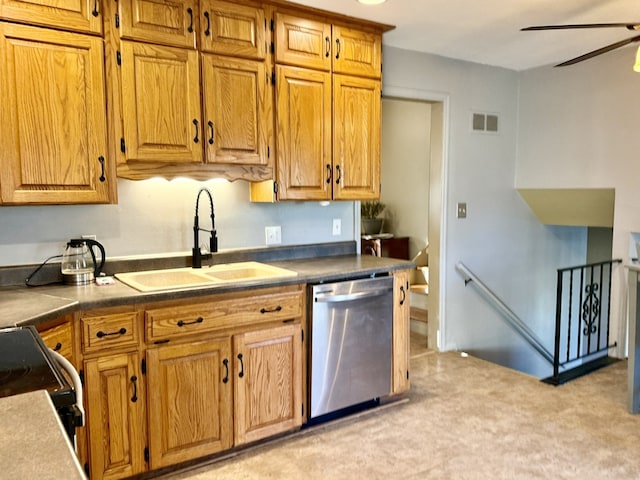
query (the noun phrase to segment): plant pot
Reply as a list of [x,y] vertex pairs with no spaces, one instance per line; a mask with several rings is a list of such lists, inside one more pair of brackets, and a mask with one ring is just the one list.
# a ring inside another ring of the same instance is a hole
[[383,219],[362,219],[362,226],[363,234],[369,235],[373,235],[381,233],[383,223]]

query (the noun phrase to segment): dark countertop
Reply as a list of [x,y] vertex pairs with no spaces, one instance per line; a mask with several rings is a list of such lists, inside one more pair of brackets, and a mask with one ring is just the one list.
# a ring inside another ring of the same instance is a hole
[[2,411],[0,418],[0,463],[2,470],[0,477],[10,479],[86,479],[69,440],[64,431],[48,394],[44,389],[13,396],[0,398],[0,407]]
[[0,327],[5,326],[30,324],[35,325],[79,310],[100,308],[154,301],[180,299],[233,291],[238,291],[263,287],[304,283],[318,283],[342,280],[413,267],[413,263],[402,260],[351,254],[310,258],[296,258],[288,260],[268,261],[258,258],[261,262],[295,271],[299,276],[266,280],[259,280],[234,284],[220,285],[152,292],[140,292],[117,280],[113,285],[99,286],[95,284],[76,286],[58,284],[38,287],[14,286],[0,288]]

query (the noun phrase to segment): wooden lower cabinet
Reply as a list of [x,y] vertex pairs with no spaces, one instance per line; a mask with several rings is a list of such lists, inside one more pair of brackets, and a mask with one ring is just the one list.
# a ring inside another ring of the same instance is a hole
[[409,282],[410,274],[410,270],[399,270],[394,273],[394,290],[393,323],[392,336],[393,340],[392,377],[392,394],[398,394],[409,390],[410,386],[409,372],[410,356],[410,287]]
[[149,397],[149,431],[150,469],[157,469],[221,451],[232,446],[232,384],[230,380],[230,343],[228,339],[192,343],[162,346],[147,350],[147,369]]
[[117,479],[143,472],[147,468],[144,457],[146,444],[145,411],[145,383],[141,374],[140,355],[136,352],[104,355],[84,362],[85,377],[86,421],[89,434],[89,447],[90,455],[89,470],[91,479]]
[[302,397],[302,330],[300,324],[291,324],[279,327],[249,332],[234,336],[234,361],[236,369],[234,373],[235,391],[234,411],[235,427],[235,445],[241,445],[301,426],[303,418]]

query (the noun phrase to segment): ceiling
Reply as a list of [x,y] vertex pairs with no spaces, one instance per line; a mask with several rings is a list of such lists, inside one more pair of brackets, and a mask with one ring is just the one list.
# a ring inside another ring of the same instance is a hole
[[[296,3],[396,26],[394,30],[384,34],[383,41],[385,45],[435,54],[452,58],[516,70],[524,70],[544,65],[555,64],[638,34],[622,28],[612,28],[553,31],[519,32],[520,28],[534,25],[623,22],[640,22],[640,0],[387,0],[386,4],[371,6],[360,5],[356,0],[295,0]],[[639,43],[635,43],[619,49],[628,53],[630,68],[633,63]]]

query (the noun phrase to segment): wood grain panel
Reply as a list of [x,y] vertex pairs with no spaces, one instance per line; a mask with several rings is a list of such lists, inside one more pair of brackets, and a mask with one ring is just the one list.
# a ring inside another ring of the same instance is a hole
[[[266,330],[256,331],[234,336],[234,362],[236,362],[235,389],[235,444],[239,445],[253,441],[298,427],[302,424],[302,344],[300,324],[292,324]],[[240,353],[244,357],[241,364],[237,358]],[[238,375],[241,370],[244,376]]]
[[381,79],[382,39],[382,35],[377,33],[371,33],[355,29],[334,25],[332,30],[333,36],[333,72]]
[[0,0],[0,18],[24,22],[34,25],[46,26],[68,30],[97,34],[102,33],[102,20],[101,3],[97,0],[58,0],[54,1],[48,0]]
[[197,18],[198,14],[195,0],[119,0],[120,12],[120,34],[122,38],[195,49],[196,45]]
[[139,332],[137,323],[138,315],[135,311],[124,313],[110,314],[102,316],[85,316],[81,317],[80,324],[82,331],[82,346],[83,352],[87,354],[109,348],[122,347],[134,347],[138,345],[139,339]]
[[288,67],[277,65],[276,70],[277,135],[279,199],[331,200],[333,176],[331,153],[331,74],[294,67]]
[[392,390],[392,394],[398,394],[409,390],[410,386],[409,374],[410,354],[410,287],[409,282],[410,274],[410,270],[394,271],[394,295],[393,318],[393,329]]
[[200,27],[201,50],[214,53],[254,59],[265,59],[267,50],[266,41],[266,26],[264,9],[260,7],[213,0],[202,0],[201,5]]
[[232,415],[231,411],[232,393],[231,381],[223,382],[227,372],[222,361],[230,359],[230,341],[224,340],[165,346],[148,350],[149,414],[150,464],[152,470],[213,453],[229,448],[232,443]]
[[276,13],[276,63],[280,64],[293,65],[327,71],[331,71],[331,25],[323,22],[281,13]]
[[[129,353],[103,357],[85,362],[85,380],[87,404],[87,425],[90,441],[90,470],[92,479],[118,479],[140,473],[145,470],[144,449],[146,439],[145,418],[145,388],[138,367],[140,363],[138,353]],[[133,376],[137,379],[135,389],[132,380]]]

